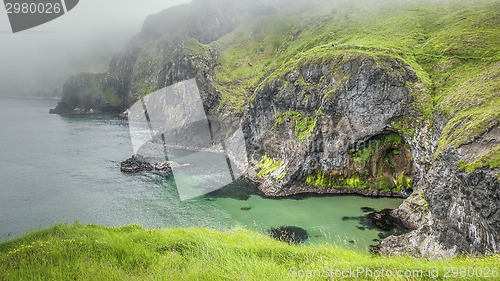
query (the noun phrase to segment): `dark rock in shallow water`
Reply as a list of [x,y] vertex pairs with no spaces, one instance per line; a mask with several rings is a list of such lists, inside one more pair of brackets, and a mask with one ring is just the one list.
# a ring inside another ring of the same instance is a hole
[[375,223],[375,225],[383,230],[388,231],[396,227],[396,223],[390,213],[391,210],[385,209],[387,210],[383,210],[380,212],[375,212],[371,213],[368,215],[371,220]]
[[372,208],[368,207],[362,207],[361,210],[365,213],[369,213],[376,212],[376,210]]
[[153,169],[153,165],[147,162],[143,161],[139,158],[135,156],[132,157],[126,160],[121,163],[121,171],[127,173],[137,173],[143,171],[152,171]]
[[136,173],[144,171],[159,171],[169,173],[173,173],[169,163],[165,162],[151,162],[139,155],[135,155],[130,158],[126,160],[121,163],[121,171],[127,173]]
[[273,228],[269,231],[268,235],[278,240],[289,243],[290,244],[298,244],[302,243],[309,238],[309,236],[306,230],[299,227],[291,226],[282,226],[277,228]]
[[381,238],[385,238],[391,235],[399,235],[407,233],[412,229],[406,225],[402,220],[392,215],[392,209],[386,209],[379,212],[374,212],[369,214],[368,217],[376,226],[385,231],[389,233],[385,234],[382,233],[378,235]]
[[255,183],[248,180],[244,178],[240,178],[234,182],[227,185],[217,190],[211,192],[205,195],[206,198],[230,198],[242,201],[245,201],[249,199],[251,195],[262,195],[258,189]]

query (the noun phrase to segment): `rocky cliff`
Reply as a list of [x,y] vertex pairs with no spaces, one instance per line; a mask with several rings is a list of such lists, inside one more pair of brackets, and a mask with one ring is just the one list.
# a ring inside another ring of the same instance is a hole
[[259,183],[262,191],[269,196],[286,196],[299,193],[353,193],[371,196],[395,196],[407,198],[400,207],[392,212],[414,229],[410,233],[385,239],[377,248],[384,254],[412,253],[417,256],[444,257],[464,253],[498,253],[500,249],[500,96],[499,91],[500,47],[500,2],[483,1],[472,4],[462,1],[446,1],[438,5],[432,2],[389,1],[382,3],[371,1],[268,1],[262,2],[213,0],[199,1],[169,9],[147,19],[142,31],[121,54],[113,60],[107,73],[79,75],[68,81],[64,88],[64,98],[54,112],[63,114],[122,111],[140,98],[156,90],[195,77],[206,113],[219,129],[215,139],[222,140],[241,127],[244,135],[249,165],[245,172],[247,177]]
[[371,56],[357,54],[343,56],[323,64],[310,64],[287,74],[284,78],[278,78],[256,90],[256,95],[244,124],[247,142],[247,147],[256,147],[250,150],[250,163],[256,168],[249,171],[249,176],[260,181],[262,191],[270,196],[283,196],[306,192],[329,193],[357,193],[366,195],[403,196],[402,192],[410,188],[413,171],[410,147],[396,129],[391,126],[392,121],[407,115],[406,107],[413,101],[406,84],[417,83],[418,77],[404,62],[391,58],[381,58],[377,61]]
[[[253,3],[243,0],[208,0],[206,1],[194,1],[190,4],[180,5],[163,11],[147,18],[140,33],[132,39],[129,45],[118,55],[112,59],[108,72],[100,74],[82,74],[74,76],[66,82],[63,88],[63,101],[51,112],[59,114],[78,114],[96,108],[106,108],[110,110],[125,110],[140,97],[167,86],[186,79],[208,77],[207,71],[214,67],[202,58],[198,61],[188,58],[184,52],[184,45],[202,44],[209,44],[231,32],[245,20],[254,17],[276,13],[278,9],[286,1],[280,0]],[[201,80],[200,87],[205,88],[212,84]],[[192,53],[205,55],[204,50],[199,48]],[[200,67],[189,67],[195,64]]]

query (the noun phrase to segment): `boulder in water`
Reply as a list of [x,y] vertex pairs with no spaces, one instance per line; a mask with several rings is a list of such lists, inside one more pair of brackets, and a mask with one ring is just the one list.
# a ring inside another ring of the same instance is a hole
[[[376,226],[392,235],[399,235],[407,233],[411,230],[409,226],[405,224],[402,220],[394,216],[391,209],[386,209],[379,212],[373,212],[368,215],[369,218]],[[384,236],[380,238],[385,238],[385,234]]]
[[160,171],[170,173],[172,172],[171,165],[167,162],[153,162],[149,161],[141,155],[135,155],[130,158],[126,160],[121,163],[121,171],[127,173],[138,173],[144,171]]

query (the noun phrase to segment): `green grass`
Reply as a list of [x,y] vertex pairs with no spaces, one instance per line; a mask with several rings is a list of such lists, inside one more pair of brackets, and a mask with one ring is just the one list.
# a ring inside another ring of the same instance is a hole
[[[439,280],[444,280],[445,267],[466,268],[497,268],[500,263],[500,256],[478,257],[460,257],[450,260],[432,261],[410,257],[388,257],[342,249],[327,245],[290,245],[242,228],[236,228],[223,233],[212,230],[199,228],[148,230],[136,225],[131,225],[114,228],[76,223],[72,225],[59,224],[49,228],[33,232],[11,241],[0,243],[0,279],[5,280],[290,280],[293,274],[307,274],[307,270],[321,270],[326,267],[336,269],[363,268],[371,270],[410,270],[423,271],[423,278],[414,278],[418,280],[437,280],[429,278],[427,269],[439,270]],[[362,276],[358,278],[346,278],[346,280],[410,280],[410,278],[373,278]],[[480,280],[477,278],[464,278],[460,280]]]
[[[449,146],[456,148],[464,144],[469,143],[490,129],[500,124],[500,63],[496,63],[488,67],[476,66],[459,70],[460,73],[467,73],[465,78],[455,86],[450,88],[445,96],[442,97],[436,109],[449,118],[448,125],[444,128],[443,133],[438,145],[438,153],[442,151]],[[457,75],[455,70],[450,73],[451,76]]]
[[194,38],[190,38],[184,42],[186,48],[194,55],[200,56],[203,57],[206,55],[207,50],[206,46],[202,44],[195,39]]
[[[459,165],[461,169],[470,173],[474,172],[476,169],[484,167],[488,167],[492,169],[496,167],[500,167],[500,145],[498,145],[494,147],[488,153],[481,157],[477,160],[471,163],[467,163],[466,161],[459,161]],[[500,180],[500,176],[497,176],[499,180]]]
[[365,162],[369,162],[375,151],[375,149],[378,144],[377,142],[374,142],[370,144],[370,145],[359,151],[353,150],[351,150],[353,161],[359,163]]
[[221,50],[218,61],[218,65],[215,69],[217,87],[221,94],[221,107],[230,112],[239,112],[243,111],[245,105],[250,102],[255,89],[266,74],[276,52],[279,48],[282,40],[291,30],[291,21],[285,17],[278,17],[274,18],[260,18],[254,19],[242,25],[233,32],[210,45],[210,47],[217,48]]

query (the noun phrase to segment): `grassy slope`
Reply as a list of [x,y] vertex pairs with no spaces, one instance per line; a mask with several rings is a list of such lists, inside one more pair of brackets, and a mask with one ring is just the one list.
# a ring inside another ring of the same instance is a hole
[[[500,255],[478,258],[462,257],[447,261],[434,262],[407,257],[386,257],[349,251],[326,245],[318,246],[292,246],[247,230],[235,229],[225,233],[204,229],[180,229],[146,230],[136,225],[113,228],[76,223],[72,225],[58,225],[25,235],[17,239],[0,244],[0,279],[11,280],[29,279],[58,280],[81,279],[104,280],[143,280],[147,279],[196,280],[289,280],[292,266],[303,270],[320,270],[326,267],[341,269],[364,267],[374,270],[423,270],[426,276],[426,268],[439,268],[440,276],[444,274],[445,267],[497,267],[500,263]],[[389,278],[383,280],[409,280],[404,278]],[[371,280],[364,277],[358,280]]]
[[[305,65],[317,63],[335,62],[339,65],[348,58],[360,58],[368,56],[375,58],[386,56],[402,59],[412,67],[421,79],[419,83],[408,86],[415,89],[415,104],[424,117],[421,121],[432,122],[435,112],[444,115],[449,121],[438,144],[438,154],[450,146],[456,148],[473,140],[500,122],[500,92],[499,88],[500,50],[500,1],[406,1],[340,1],[313,1],[304,6],[293,7],[277,15],[252,20],[210,46],[221,48],[219,65],[216,69],[216,79],[222,95],[222,106],[231,111],[241,111],[253,98],[256,90],[264,83],[285,75]],[[492,161],[476,163],[475,168],[487,165],[497,168],[500,157],[497,149],[493,149],[487,156]]]

